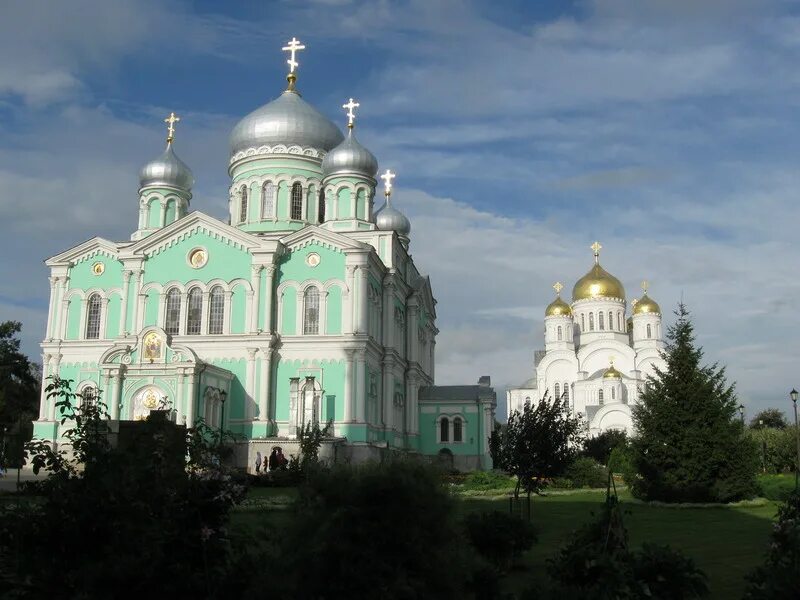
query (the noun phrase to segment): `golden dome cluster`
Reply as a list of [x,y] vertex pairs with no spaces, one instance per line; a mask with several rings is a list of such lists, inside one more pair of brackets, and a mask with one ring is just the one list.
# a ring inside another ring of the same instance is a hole
[[660,315],[661,311],[660,306],[652,299],[647,295],[648,281],[642,281],[643,296],[634,304],[633,311],[634,314],[655,314]]
[[560,294],[561,289],[563,289],[563,285],[559,282],[553,285],[557,295],[555,300],[548,305],[545,311],[545,317],[556,316],[571,316],[572,312],[571,307],[565,301],[561,299]]
[[605,372],[603,376],[604,379],[621,379],[621,373],[611,364]]

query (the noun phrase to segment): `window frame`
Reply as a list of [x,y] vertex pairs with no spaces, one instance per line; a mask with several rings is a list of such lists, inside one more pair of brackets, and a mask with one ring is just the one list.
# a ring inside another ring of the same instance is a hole
[[86,323],[84,331],[84,339],[100,339],[102,320],[103,299],[99,292],[94,292],[88,297],[86,307]]
[[[311,285],[303,291],[303,320],[302,327],[303,335],[320,335],[320,315],[321,293],[319,288],[315,285]],[[309,319],[311,310],[316,310],[313,319]],[[315,305],[309,306],[309,299],[313,299]]]
[[[187,293],[187,303],[186,320],[185,335],[202,335],[203,294],[201,288],[197,286],[193,286]],[[192,301],[199,299],[198,306],[193,308]],[[193,317],[194,310],[194,319]]]
[[[277,186],[270,180],[263,183],[261,187],[261,219],[262,221],[275,218],[275,208],[277,193]],[[270,190],[270,195],[267,194],[268,187]],[[269,198],[269,205],[267,205],[267,201]]]
[[[164,330],[167,335],[180,335],[181,331],[181,315],[183,300],[183,295],[181,291],[178,287],[170,287],[165,295],[164,318]],[[171,298],[177,298],[177,309],[170,306]],[[171,309],[174,313],[171,318]]]
[[[209,335],[220,335],[224,334],[224,326],[225,292],[221,285],[214,285],[211,289],[209,293],[208,320],[208,331]],[[219,294],[215,293],[218,289]],[[218,332],[216,325],[218,324]]]
[[290,220],[303,220],[303,190],[302,185],[299,181],[292,184],[290,191]]

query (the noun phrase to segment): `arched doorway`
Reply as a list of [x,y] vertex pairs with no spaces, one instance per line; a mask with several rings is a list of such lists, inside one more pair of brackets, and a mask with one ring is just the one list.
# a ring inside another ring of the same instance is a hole
[[134,394],[131,409],[130,419],[135,420],[145,420],[149,415],[151,410],[156,410],[169,408],[167,394],[160,388],[153,385],[149,385],[140,389]]

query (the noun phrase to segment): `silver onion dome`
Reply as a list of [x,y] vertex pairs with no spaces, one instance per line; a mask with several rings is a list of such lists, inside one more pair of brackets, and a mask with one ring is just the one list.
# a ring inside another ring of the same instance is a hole
[[391,204],[390,196],[387,195],[385,204],[379,210],[375,215],[375,222],[377,229],[385,231],[394,231],[401,237],[408,238],[411,230],[411,226],[410,222],[406,216]]
[[168,143],[166,150],[160,156],[144,165],[140,171],[140,188],[151,186],[165,186],[174,187],[188,191],[193,187],[194,179],[191,169],[173,152],[172,144]]
[[336,174],[347,174],[351,173],[368,176],[374,178],[378,170],[377,160],[373,154],[357,141],[351,127],[347,136],[343,142],[331,150],[323,159],[322,166],[324,177]]
[[230,151],[232,156],[239,152],[264,145],[279,144],[293,144],[305,147],[311,147],[327,152],[342,142],[344,137],[338,127],[292,90],[287,90],[277,98],[247,115],[234,128],[230,137]]

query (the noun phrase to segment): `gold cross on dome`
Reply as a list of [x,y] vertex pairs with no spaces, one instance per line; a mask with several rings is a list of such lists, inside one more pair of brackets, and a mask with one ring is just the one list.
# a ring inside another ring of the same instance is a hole
[[355,102],[353,98],[350,98],[348,103],[342,105],[342,108],[347,109],[346,115],[348,118],[348,128],[353,128],[354,124],[355,116],[354,109],[360,107],[360,103]]
[[552,286],[555,291],[556,291],[557,295],[559,295],[564,286],[559,282],[557,282]]
[[388,168],[385,173],[379,177],[384,180],[384,188],[385,188],[384,192],[386,196],[391,195],[392,184],[392,180],[397,176]]
[[611,367],[615,366],[614,365],[615,359],[615,355],[614,357],[613,355],[609,357],[609,362]]
[[294,37],[288,42],[287,41],[287,46],[282,47],[282,51],[286,51],[290,52],[290,57],[287,61],[290,67],[290,74],[294,73],[295,69],[299,64],[296,60],[296,52],[300,51],[305,49],[305,46],[301,44],[301,42]]
[[175,127],[174,125],[181,120],[174,112],[171,112],[169,116],[163,121],[168,124],[168,133],[167,142],[170,143],[174,140]]
[[646,295],[647,292],[649,287],[649,283],[647,280],[643,280],[641,283],[641,288]]
[[589,247],[593,250],[596,264],[597,263],[599,263],[599,251],[602,249],[602,245],[597,241],[596,241]]

